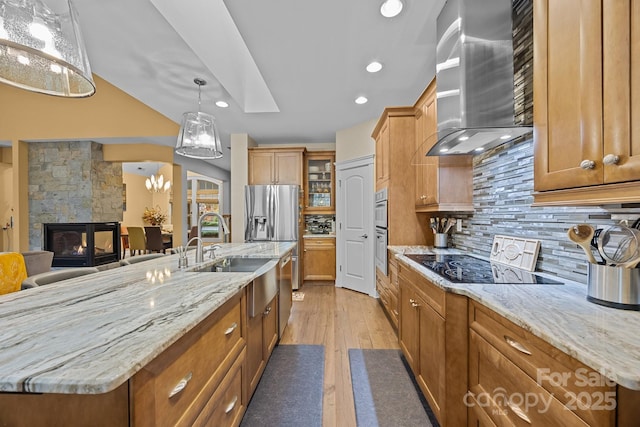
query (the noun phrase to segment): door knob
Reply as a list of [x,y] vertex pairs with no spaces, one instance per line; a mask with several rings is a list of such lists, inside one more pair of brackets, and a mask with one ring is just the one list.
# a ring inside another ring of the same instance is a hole
[[364,235],[359,236],[366,239],[367,237],[368,239],[368,235],[366,234],[362,234]]

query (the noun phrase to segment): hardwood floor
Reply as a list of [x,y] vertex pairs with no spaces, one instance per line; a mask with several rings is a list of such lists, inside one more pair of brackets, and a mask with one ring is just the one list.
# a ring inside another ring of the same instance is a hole
[[377,299],[357,292],[335,287],[333,282],[307,282],[298,290],[305,293],[304,301],[294,301],[291,316],[286,329],[281,339],[280,344],[320,344],[325,346],[324,386],[322,427],[356,427],[356,422],[348,354],[349,348],[361,348],[398,349],[398,345],[396,332],[391,325]]

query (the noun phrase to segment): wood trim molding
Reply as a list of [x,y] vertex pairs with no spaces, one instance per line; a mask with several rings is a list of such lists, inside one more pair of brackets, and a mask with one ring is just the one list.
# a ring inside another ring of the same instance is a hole
[[562,206],[599,205],[629,203],[640,203],[640,185],[636,182],[623,183],[568,189],[539,192],[533,192],[534,200],[533,206]]

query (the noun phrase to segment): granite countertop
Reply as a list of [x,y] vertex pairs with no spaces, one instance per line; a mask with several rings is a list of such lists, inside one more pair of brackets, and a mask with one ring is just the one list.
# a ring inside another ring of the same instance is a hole
[[[586,301],[587,285],[556,278],[565,284],[558,285],[454,284],[402,255],[407,254],[446,252],[451,253],[464,253],[456,250],[435,250],[422,246],[388,246],[394,255],[430,281],[446,291],[464,295],[484,305],[624,387],[635,390],[640,390],[640,312],[610,308]],[[546,277],[554,276],[540,274]]]
[[[277,264],[277,260],[293,249],[296,244],[289,242],[266,243],[222,244],[215,257],[200,264],[195,263],[195,251],[188,251],[189,269],[178,270],[178,255],[171,255],[19,292],[0,296],[0,391],[23,392],[94,394],[109,392],[119,386],[224,303],[257,276]],[[274,262],[269,262],[254,273],[200,273],[189,271],[212,264],[218,259],[227,256],[273,258]]]

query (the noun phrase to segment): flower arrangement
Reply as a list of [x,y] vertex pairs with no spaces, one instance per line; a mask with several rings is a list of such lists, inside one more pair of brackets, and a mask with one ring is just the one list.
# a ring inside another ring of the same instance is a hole
[[162,212],[159,206],[154,207],[156,208],[151,208],[145,207],[145,210],[142,216],[143,221],[152,225],[160,225],[164,223],[167,219],[167,215]]

